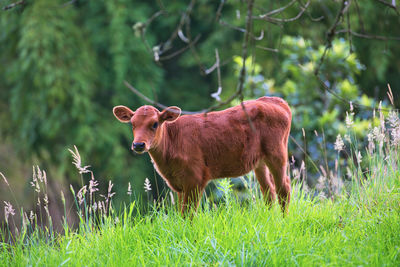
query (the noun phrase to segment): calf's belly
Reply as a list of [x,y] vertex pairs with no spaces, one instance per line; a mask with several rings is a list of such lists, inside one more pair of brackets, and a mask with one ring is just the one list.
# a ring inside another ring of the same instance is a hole
[[250,157],[252,156],[244,157],[236,157],[234,158],[227,156],[217,159],[209,168],[211,172],[212,179],[219,178],[238,177],[246,174],[252,170],[256,168],[261,158],[257,156]]

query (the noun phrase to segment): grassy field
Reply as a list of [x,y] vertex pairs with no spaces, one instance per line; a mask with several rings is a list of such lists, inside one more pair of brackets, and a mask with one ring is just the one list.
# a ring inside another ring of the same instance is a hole
[[344,266],[400,266],[400,177],[389,176],[377,178],[382,180],[361,187],[349,197],[342,197],[334,201],[326,199],[314,201],[307,197],[296,187],[289,213],[284,218],[277,204],[268,209],[259,198],[246,205],[241,205],[233,198],[229,200],[229,205],[223,204],[216,207],[204,205],[192,219],[184,219],[172,208],[162,208],[145,216],[129,217],[129,211],[135,209],[134,203],[121,214],[108,216],[97,230],[87,230],[92,228],[82,225],[79,232],[69,232],[53,240],[45,240],[34,235],[29,239],[21,240],[13,245],[2,244],[0,254],[0,264],[4,266],[75,266],[86,265],[90,266],[165,265],[175,266],[190,265],[287,266],[321,266],[325,265]]
[[[62,235],[53,234],[50,220],[46,228],[36,227],[35,221],[26,216],[18,233],[8,242],[0,243],[0,266],[186,266],[190,265],[199,266],[359,266],[400,266],[400,137],[393,130],[383,135],[383,129],[373,130],[363,157],[355,147],[348,150],[346,159],[356,158],[350,161],[339,157],[344,142],[339,137],[335,145],[338,157],[334,169],[329,171],[320,166],[322,175],[315,190],[309,190],[299,178],[301,170],[291,170],[293,193],[288,215],[283,216],[278,204],[266,208],[258,189],[249,185],[248,200],[242,201],[236,196],[228,180],[221,180],[218,185],[222,190],[222,199],[217,206],[209,199],[203,199],[202,205],[192,219],[183,218],[173,205],[170,197],[159,204],[149,204],[146,214],[134,200],[120,211],[105,208],[111,201],[112,193],[111,186],[104,202],[95,202],[92,198],[96,184],[95,180],[74,194],[81,222],[78,230],[72,230],[66,226]],[[34,188],[41,188],[39,182],[47,182],[39,168],[34,174]],[[73,153],[75,166],[81,171],[90,171],[81,166],[80,156],[77,150]],[[4,230],[0,234],[4,238],[10,237],[10,231]],[[10,223],[13,212],[10,208],[6,214]],[[395,128],[400,133],[400,120]],[[340,173],[348,172],[346,178]],[[43,205],[46,211],[46,200]]]

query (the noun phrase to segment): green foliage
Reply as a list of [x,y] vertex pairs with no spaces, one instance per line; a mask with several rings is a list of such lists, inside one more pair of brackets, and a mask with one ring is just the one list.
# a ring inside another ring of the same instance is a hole
[[[15,52],[17,56],[9,67],[9,82],[13,89],[10,93],[10,113],[14,128],[19,129],[15,133],[21,146],[44,157],[59,160],[63,156],[58,152],[65,147],[63,143],[80,137],[90,141],[90,131],[86,130],[89,127],[95,113],[96,106],[89,101],[94,91],[91,81],[96,71],[96,63],[93,59],[93,55],[81,29],[74,24],[73,20],[77,15],[74,10],[62,9],[48,9],[48,1],[36,1],[29,5],[21,16],[21,25],[19,29],[19,37]],[[46,151],[43,151],[42,143],[46,143]],[[46,152],[54,155],[45,156]],[[75,125],[82,125],[82,127],[72,127]]]
[[358,86],[354,83],[356,74],[359,74],[363,67],[357,59],[355,52],[348,57],[348,50],[347,43],[343,40],[334,40],[332,47],[327,53],[326,58],[320,72],[324,75],[322,79],[331,88],[335,95],[326,91],[315,77],[314,72],[318,66],[318,62],[324,52],[324,47],[320,46],[314,49],[314,44],[301,38],[296,38],[285,36],[282,42],[283,49],[282,66],[283,66],[282,73],[277,82],[277,86],[273,88],[272,92],[281,93],[293,108],[294,128],[295,132],[299,133],[296,137],[300,137],[300,132],[303,127],[308,134],[315,130],[319,131],[323,130],[329,141],[336,133],[336,131],[344,122],[346,112],[350,107],[347,101],[359,102],[361,96],[361,92]]
[[[341,39],[334,40],[331,48],[327,52],[324,62],[320,67],[321,78],[331,90],[331,92],[326,91],[314,74],[315,70],[319,65],[319,61],[324,53],[325,47],[316,45],[312,42],[301,37],[284,36],[282,40],[282,52],[280,58],[283,67],[275,80],[265,80],[260,65],[252,62],[250,57],[246,61],[246,68],[250,71],[245,81],[247,96],[251,98],[266,95],[277,95],[283,97],[291,106],[293,115],[291,135],[297,140],[304,140],[305,151],[310,151],[312,159],[317,162],[321,159],[327,159],[320,147],[320,142],[313,133],[316,131],[323,135],[324,141],[323,148],[327,147],[332,148],[339,129],[346,129],[346,116],[351,117],[350,102],[366,104],[369,108],[375,106],[374,100],[362,93],[360,86],[355,83],[357,75],[361,74],[365,67],[359,61],[356,53],[349,54],[348,43]],[[368,129],[374,125],[373,120],[365,118],[373,112],[367,109],[358,111],[358,119],[353,122],[353,128],[358,137],[365,136]],[[242,64],[240,56],[233,59],[240,68]],[[292,142],[290,151],[294,151],[298,148]],[[334,155],[328,155],[328,160],[332,159]],[[300,155],[295,153],[296,157]]]
[[162,71],[150,62],[152,57],[146,51],[143,45],[138,45],[139,40],[133,36],[131,25],[137,20],[145,20],[151,11],[145,7],[135,9],[131,2],[95,3],[89,1],[78,8],[73,5],[62,7],[63,1],[50,2],[45,0],[29,2],[22,12],[10,12],[1,17],[1,27],[5,30],[0,43],[5,53],[1,53],[2,61],[9,65],[4,73],[5,85],[9,90],[0,91],[5,97],[0,101],[1,115],[8,118],[1,128],[2,135],[9,136],[22,155],[60,166],[51,176],[62,178],[70,171],[70,156],[66,149],[75,144],[79,147],[84,155],[92,155],[91,160],[96,169],[108,176],[113,172],[113,177],[118,184],[127,184],[126,177],[135,174],[141,178],[134,183],[135,187],[146,177],[146,170],[150,170],[150,163],[144,158],[132,160],[126,152],[130,146],[131,134],[127,127],[117,122],[112,115],[112,105],[122,104],[134,107],[144,103],[123,86],[123,80],[128,80],[140,88],[145,88],[144,93],[151,95],[153,88],[159,88]]

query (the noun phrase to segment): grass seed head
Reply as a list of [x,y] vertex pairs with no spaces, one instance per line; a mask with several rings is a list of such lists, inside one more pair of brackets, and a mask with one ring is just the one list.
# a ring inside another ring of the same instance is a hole
[[399,126],[393,129],[392,129],[391,133],[392,139],[392,145],[395,146],[399,146],[400,144],[400,124]]
[[334,144],[334,149],[339,152],[343,150],[345,146],[342,138],[340,134],[338,134],[336,140]]
[[148,192],[152,190],[151,188],[151,184],[148,178],[146,178],[144,184],[145,193],[146,192]]
[[35,215],[33,211],[31,210],[30,212],[29,219],[31,223],[32,224],[33,224],[35,219]]
[[358,151],[357,156],[357,163],[360,164],[361,164],[362,160],[362,156],[360,151]]
[[393,146],[397,146],[400,145],[400,120],[398,116],[398,113],[394,111],[390,111],[388,115],[388,116],[387,120],[391,128],[390,132],[391,138],[391,143]]
[[87,186],[85,185],[78,191],[77,195],[78,201],[78,202],[80,205],[84,202],[86,191],[87,193]]
[[111,199],[115,194],[115,192],[112,192],[112,189],[114,185],[113,185],[111,181],[109,181],[108,192],[108,197],[106,198]]
[[346,114],[345,123],[347,128],[353,127],[352,126],[354,122],[353,119],[354,112],[353,114],[351,111],[350,115],[347,111]]
[[68,149],[71,154],[73,158],[72,164],[77,168],[80,174],[84,173],[88,173],[92,171],[88,169],[92,166],[89,165],[83,166],[82,165],[81,157],[78,150],[76,146],[74,145],[75,152],[74,150]]
[[44,205],[47,206],[48,206],[49,203],[48,196],[46,193],[43,199]]
[[130,197],[132,194],[131,184],[129,181],[128,184],[128,189],[127,193]]
[[10,202],[4,201],[5,206],[4,207],[5,220],[8,225],[8,219],[10,215],[13,216],[15,215],[15,210],[13,208],[12,204]]
[[7,179],[6,178],[3,174],[3,173],[0,172],[0,176],[2,177],[4,181],[7,185],[8,186],[10,186]]
[[316,188],[318,191],[322,192],[323,190],[324,188],[325,190],[326,184],[326,180],[327,180],[325,176],[320,176],[317,181]]
[[97,181],[92,178],[89,182],[89,192],[91,195],[95,192],[100,190],[98,188],[97,186],[99,185],[98,181]]

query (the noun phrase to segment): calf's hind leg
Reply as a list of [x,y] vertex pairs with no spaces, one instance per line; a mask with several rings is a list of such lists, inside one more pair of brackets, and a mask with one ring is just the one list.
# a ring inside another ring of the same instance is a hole
[[267,158],[266,163],[273,176],[276,189],[276,194],[277,192],[279,202],[281,206],[283,212],[287,212],[287,208],[289,204],[290,200],[291,192],[290,180],[286,173],[287,159],[287,154],[283,152],[283,154],[271,156]]
[[264,163],[262,163],[253,171],[255,171],[255,175],[260,185],[260,187],[264,197],[264,199],[268,205],[271,205],[272,203],[276,198],[276,193],[273,178],[269,172],[268,168],[267,167]]

